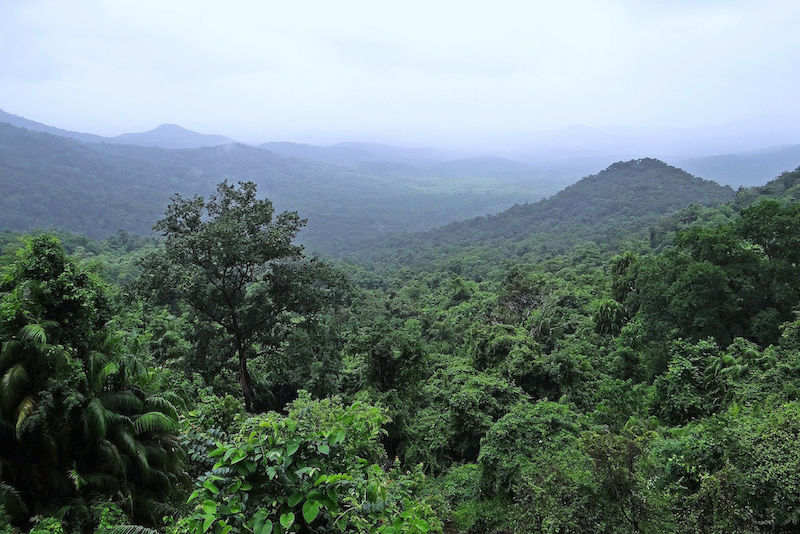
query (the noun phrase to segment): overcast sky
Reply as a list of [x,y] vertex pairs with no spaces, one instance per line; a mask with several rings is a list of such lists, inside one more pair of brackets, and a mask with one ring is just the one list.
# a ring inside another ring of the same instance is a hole
[[800,0],[482,1],[325,1],[77,0],[0,0],[0,109],[64,128],[108,135],[149,129],[167,121],[207,133],[221,133],[240,140],[393,140],[414,144],[454,144],[467,140],[496,139],[572,125],[688,127],[767,119],[783,123],[800,117]]

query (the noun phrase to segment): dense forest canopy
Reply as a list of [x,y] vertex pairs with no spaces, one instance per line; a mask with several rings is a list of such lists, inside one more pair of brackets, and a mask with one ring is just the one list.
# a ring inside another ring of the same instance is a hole
[[502,160],[460,166],[457,160],[446,165],[422,161],[417,165],[368,161],[352,161],[339,165],[322,161],[284,156],[267,149],[238,144],[178,150],[107,143],[90,143],[20,128],[0,122],[0,186],[5,194],[0,199],[0,227],[13,230],[60,229],[102,239],[120,230],[143,235],[150,234],[152,222],[162,214],[172,194],[210,194],[221,179],[253,181],[281,209],[295,210],[310,221],[299,239],[313,250],[330,254],[350,250],[367,238],[391,232],[420,231],[474,215],[501,211],[515,202],[536,200],[556,191],[565,183],[524,165],[510,166]]
[[[650,158],[615,163],[546,199],[426,231],[366,240],[367,230],[331,243],[326,257],[314,256],[297,240],[308,220],[283,206],[300,193],[291,182],[298,169],[316,169],[304,186],[335,185],[345,197],[376,162],[346,168],[285,158],[262,149],[235,145],[192,151],[88,144],[10,127],[0,130],[9,207],[0,239],[0,533],[19,533],[426,533],[499,534],[541,532],[678,533],[795,532],[800,528],[800,315],[800,167],[758,187],[735,191]],[[65,232],[21,234],[9,223],[24,214],[44,225],[43,213],[104,228],[93,237]],[[235,158],[244,173],[263,165],[275,171],[274,182],[223,180],[209,191],[208,177],[222,171],[225,158]],[[105,232],[126,216],[137,223],[156,206],[151,200],[180,181],[180,189],[149,222],[155,233]],[[439,176],[462,176],[464,167],[508,165],[494,160],[439,164]],[[337,222],[353,215],[346,209],[334,220],[321,210],[318,237],[349,231]],[[287,192],[279,206],[268,197],[274,190]],[[375,192],[392,180],[376,174]],[[425,190],[429,207],[443,198]],[[127,211],[132,201],[142,201],[142,211]],[[31,204],[30,192],[41,193],[41,204]],[[207,169],[191,176],[190,164]],[[126,203],[112,204],[123,190]]]

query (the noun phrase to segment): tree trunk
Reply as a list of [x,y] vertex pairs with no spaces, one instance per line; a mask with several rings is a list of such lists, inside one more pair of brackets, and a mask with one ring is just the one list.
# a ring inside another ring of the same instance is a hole
[[257,397],[252,387],[252,381],[247,368],[247,358],[245,352],[244,345],[240,337],[236,337],[237,350],[239,363],[239,380],[244,398],[245,404],[245,408],[247,412],[253,413],[257,405]]

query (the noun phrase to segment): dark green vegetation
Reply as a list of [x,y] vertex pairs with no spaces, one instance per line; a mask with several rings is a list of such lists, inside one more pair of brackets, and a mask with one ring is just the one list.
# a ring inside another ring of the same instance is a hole
[[401,236],[390,236],[356,252],[355,257],[375,259],[376,266],[395,265],[430,266],[444,256],[449,256],[455,270],[472,269],[473,273],[497,263],[520,258],[531,259],[566,252],[581,243],[594,243],[605,252],[616,250],[626,242],[635,243],[648,236],[648,229],[662,217],[690,204],[707,205],[720,204],[733,198],[734,191],[710,181],[698,179],[681,170],[654,159],[638,159],[614,164],[596,175],[589,176],[564,189],[552,197],[532,204],[517,205],[501,213],[459,222],[426,232]]
[[560,188],[559,182],[551,180],[528,168],[509,167],[502,160],[496,165],[475,166],[470,175],[455,168],[435,165],[418,167],[392,163],[365,163],[343,166],[281,156],[265,149],[236,144],[204,148],[171,150],[95,142],[89,143],[0,124],[0,228],[22,230],[55,228],[102,238],[121,230],[146,235],[175,192],[185,195],[212,193],[220,179],[253,180],[278,208],[296,210],[310,222],[299,239],[313,250],[328,253],[346,252],[365,240],[390,232],[419,231],[467,217],[503,210],[520,199],[535,200]]
[[800,527],[800,319],[800,168],[762,187],[734,192],[653,159],[616,164],[546,200],[421,234],[396,237],[363,252],[362,264],[331,264],[309,257],[293,242],[304,222],[295,212],[279,213],[252,183],[222,182],[211,197],[175,197],[156,225],[161,242],[119,234],[100,242],[72,235],[27,237],[1,234],[0,365],[0,516],[10,523],[5,532],[144,532],[156,528],[172,533],[462,532],[487,534],[545,532],[664,533],[797,532]]

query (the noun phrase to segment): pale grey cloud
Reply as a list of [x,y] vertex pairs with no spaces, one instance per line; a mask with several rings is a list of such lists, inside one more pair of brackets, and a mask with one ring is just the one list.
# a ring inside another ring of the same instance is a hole
[[145,129],[164,121],[247,140],[369,138],[444,144],[475,143],[573,124],[684,127],[744,120],[763,116],[800,117],[800,4],[794,0],[721,1],[570,0],[562,1],[358,1],[316,2],[159,0],[46,0],[0,1],[0,108],[59,126],[108,134]]

